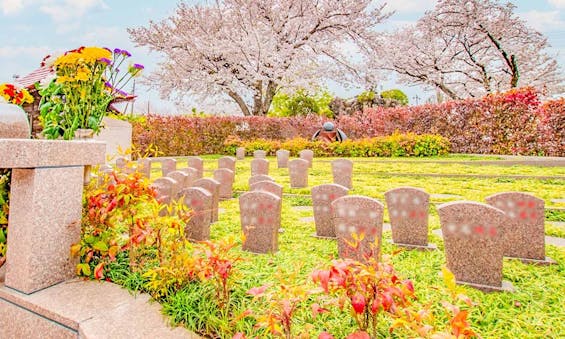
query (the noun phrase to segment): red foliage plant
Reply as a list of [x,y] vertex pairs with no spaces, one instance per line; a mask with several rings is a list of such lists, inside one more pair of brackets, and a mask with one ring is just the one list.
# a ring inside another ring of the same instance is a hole
[[[446,138],[452,143],[452,152],[463,153],[519,154],[536,154],[558,156],[565,156],[565,142],[563,137],[565,109],[565,99],[548,101],[541,105],[536,89],[528,87],[501,93],[490,94],[482,98],[408,107],[386,108],[372,108],[347,116],[340,116],[333,122],[353,140],[390,135],[394,133],[437,134]],[[223,142],[230,137],[246,141],[265,139],[282,141],[299,137],[309,139],[322,125],[324,118],[317,116],[282,118],[256,117],[223,117],[163,116],[149,115],[146,119],[134,123],[133,143],[141,150],[154,143],[166,156],[223,153]]]

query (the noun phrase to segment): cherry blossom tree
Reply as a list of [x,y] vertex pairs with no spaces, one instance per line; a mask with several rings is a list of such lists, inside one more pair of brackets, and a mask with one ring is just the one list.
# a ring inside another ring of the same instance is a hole
[[185,95],[210,96],[220,94],[227,95],[236,102],[244,115],[265,115],[276,92],[282,87],[306,87],[327,78],[343,83],[350,83],[364,77],[358,63],[358,51],[367,50],[369,42],[375,39],[374,27],[389,15],[383,12],[383,6],[373,6],[369,0],[219,0],[201,5],[192,5],[182,2],[178,5],[174,15],[160,22],[150,22],[148,26],[129,29],[130,36],[137,45],[144,46],[165,56],[157,71],[149,77],[149,82],[166,96],[181,98]]
[[501,91],[520,86],[533,86],[549,94],[560,90],[563,83],[563,74],[559,68],[556,59],[547,53],[548,41],[542,34],[527,26],[525,22],[514,13],[515,6],[510,3],[503,4],[493,0],[439,0],[434,10],[428,12],[414,25],[397,31],[386,36],[386,46],[390,47],[383,59],[379,60],[379,67],[397,72],[401,81],[405,83],[419,83],[438,89],[451,99],[482,96],[493,91]]

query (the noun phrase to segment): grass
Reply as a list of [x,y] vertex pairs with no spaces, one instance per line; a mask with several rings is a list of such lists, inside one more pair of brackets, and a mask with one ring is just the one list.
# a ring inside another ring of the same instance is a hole
[[[559,263],[551,266],[526,265],[516,260],[504,259],[503,278],[513,284],[516,289],[515,293],[494,293],[486,294],[468,287],[462,287],[466,294],[479,304],[470,313],[471,326],[484,338],[565,338],[565,292],[565,252],[563,248],[548,245],[545,253]],[[385,191],[401,186],[414,186],[422,188],[432,195],[430,211],[430,231],[440,227],[435,205],[461,199],[483,202],[486,196],[505,191],[518,191],[527,192],[545,200],[547,207],[562,207],[563,203],[553,203],[552,200],[565,198],[565,179],[540,180],[536,179],[416,177],[403,177],[387,174],[391,172],[410,173],[458,173],[551,176],[565,176],[564,168],[554,167],[514,166],[475,166],[451,164],[409,163],[394,163],[381,159],[373,159],[374,163],[355,163],[352,194],[366,195],[383,201]],[[311,237],[315,230],[313,222],[301,222],[302,217],[312,216],[312,210],[296,210],[294,206],[311,206],[310,189],[289,189],[288,169],[276,169],[276,159],[270,158],[270,176],[285,187],[285,194],[281,217],[284,232],[279,234],[279,252],[271,255],[256,255],[241,251],[239,246],[235,249],[245,260],[237,265],[239,273],[235,280],[233,300],[235,313],[250,309],[262,312],[244,293],[250,288],[268,283],[277,284],[276,276],[292,277],[294,284],[304,284],[312,270],[324,266],[337,256],[336,241]],[[403,277],[413,280],[419,305],[432,304],[436,308],[440,301],[446,299],[442,280],[438,274],[445,263],[442,239],[430,233],[430,241],[438,245],[439,250],[428,252],[400,250],[390,243],[390,231],[383,234],[383,254],[397,253],[392,258],[393,264]],[[248,320],[232,323],[213,309],[213,297],[205,285],[191,284],[163,302],[165,312],[170,315],[174,322],[181,323],[193,330],[210,331],[214,328],[224,329],[227,338],[236,331],[266,335],[253,329],[254,321]],[[332,313],[326,314],[312,323],[307,310],[297,314],[295,327],[315,336],[322,331],[330,331],[336,338],[345,337],[354,327],[348,317]],[[211,238],[216,239],[241,235],[237,198],[219,203],[224,212],[219,214],[219,221],[212,225]],[[310,187],[332,181],[329,162],[315,162],[309,177]],[[546,235],[565,237],[565,228],[553,225],[548,221],[565,221],[565,211],[547,210],[546,215]],[[251,158],[237,162],[234,190],[246,192]],[[465,156],[448,156],[437,160],[486,160],[482,157]],[[206,169],[217,168],[217,156],[204,156]],[[382,337],[396,337],[387,332],[387,322],[380,326]],[[436,324],[445,324],[448,318],[440,316],[436,319]],[[135,279],[124,279],[126,285],[136,286]],[[385,212],[385,223],[389,219]]]

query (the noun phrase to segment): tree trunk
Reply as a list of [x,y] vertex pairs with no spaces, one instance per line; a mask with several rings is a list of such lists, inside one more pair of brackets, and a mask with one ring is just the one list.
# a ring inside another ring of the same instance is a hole
[[267,115],[268,112],[274,96],[276,92],[276,83],[273,81],[269,81],[264,98],[262,105],[262,107],[263,115]]
[[235,92],[228,90],[228,95],[237,103],[241,110],[245,117],[246,116],[250,116],[252,115],[248,107],[240,95]]

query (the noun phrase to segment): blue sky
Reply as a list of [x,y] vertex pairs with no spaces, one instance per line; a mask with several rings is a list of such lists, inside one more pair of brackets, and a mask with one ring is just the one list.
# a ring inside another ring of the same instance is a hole
[[[178,0],[156,0],[150,1],[136,0],[0,0],[0,71],[0,82],[12,82],[15,74],[22,76],[36,69],[44,56],[56,52],[61,52],[84,45],[94,45],[128,49],[133,55],[132,61],[144,64],[149,72],[155,68],[158,55],[149,53],[142,48],[134,48],[129,38],[126,28],[146,25],[151,20],[158,21],[173,13]],[[565,67],[565,0],[512,0],[517,7],[516,12],[532,26],[546,35],[552,47],[551,52],[558,52],[561,68]],[[413,22],[427,10],[434,6],[436,0],[389,0],[386,8],[397,11],[383,26],[383,28],[397,27]],[[178,112],[174,103],[159,99],[158,93],[144,90],[137,87],[138,98],[136,111],[143,112],[149,111],[161,113]],[[408,94],[412,102],[417,94],[421,99],[431,95],[418,88],[400,86],[391,81],[382,84],[383,88],[401,88]],[[338,95],[346,97],[356,95],[361,89],[346,90],[331,85],[330,89]],[[210,107],[223,107],[224,103],[217,104],[211,101]],[[193,4],[199,0],[185,1]],[[209,111],[207,106],[201,107]]]

